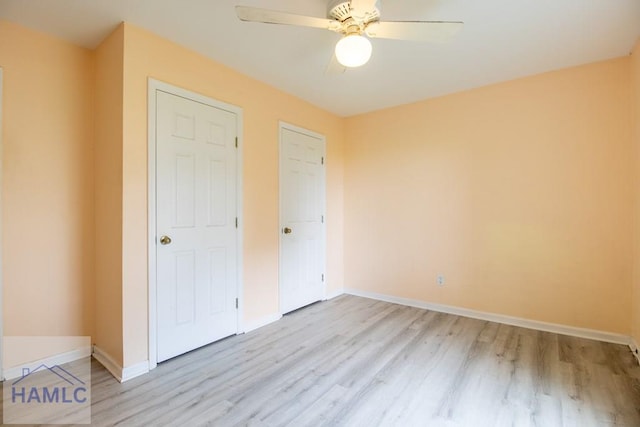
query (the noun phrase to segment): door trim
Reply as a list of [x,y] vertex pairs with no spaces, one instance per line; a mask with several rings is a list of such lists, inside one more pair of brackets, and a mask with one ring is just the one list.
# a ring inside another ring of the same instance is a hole
[[321,168],[323,185],[322,198],[322,210],[325,221],[322,224],[322,232],[321,241],[324,249],[321,262],[322,268],[324,272],[323,291],[323,296],[322,300],[326,300],[327,296],[327,289],[328,277],[326,265],[327,255],[326,228],[327,224],[326,169],[327,165],[326,148],[326,136],[312,131],[283,121],[279,121],[279,151],[278,155],[279,167],[279,184],[278,188],[279,194],[279,202],[278,255],[278,311],[280,316],[283,316],[281,287],[282,267],[283,256],[282,255],[282,230],[285,225],[283,218],[282,182],[284,182],[282,161],[283,145],[283,130],[287,130],[322,140],[322,154],[324,161],[324,167]]
[[236,334],[243,331],[243,245],[243,189],[242,180],[243,172],[242,168],[243,162],[242,154],[243,140],[243,109],[211,98],[149,77],[148,82],[148,281],[148,322],[149,338],[148,342],[149,364],[149,370],[154,369],[157,365],[157,316],[156,237],[156,131],[157,90],[215,107],[235,114],[237,118],[236,129],[238,141],[236,164],[236,214],[238,218],[237,245],[237,295],[238,301]]
[[3,102],[3,68],[0,66],[0,381],[4,380],[3,359],[3,344],[4,335],[3,324],[3,309],[2,311],[3,303],[3,263],[2,244],[3,240],[2,227],[2,208],[3,204],[2,200],[3,196],[3,182],[2,178],[3,172],[3,120],[2,122],[3,112],[2,108]]

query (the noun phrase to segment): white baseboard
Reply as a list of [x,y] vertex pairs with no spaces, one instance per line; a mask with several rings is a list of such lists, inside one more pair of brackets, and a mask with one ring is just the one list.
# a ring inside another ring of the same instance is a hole
[[629,346],[632,352],[632,353],[640,365],[640,349],[637,342],[632,338],[630,338],[630,341]]
[[344,294],[345,292],[344,288],[339,288],[327,293],[325,300],[330,300]]
[[103,350],[98,347],[99,346],[93,345],[93,352],[92,356],[101,364],[120,382],[122,382],[122,367],[107,353]]
[[44,364],[49,367],[56,365],[59,365],[72,362],[83,358],[91,356],[91,346],[87,347],[84,347],[67,352],[20,365],[8,368],[3,370],[4,380],[10,380],[23,376],[23,369],[28,369],[32,371]]
[[625,335],[589,329],[575,327],[509,316],[479,311],[457,307],[432,303],[389,295],[376,293],[354,289],[346,288],[345,293],[357,296],[424,309],[482,320],[494,322],[531,329],[555,333],[617,344],[629,345],[630,341],[630,337]]
[[279,314],[274,314],[262,317],[245,323],[244,326],[244,332],[247,333],[255,330],[267,325],[275,322],[281,319],[283,315]]
[[93,347],[93,357],[99,362],[121,383],[129,380],[149,372],[149,362],[147,361],[141,362],[132,366],[124,368],[117,363],[109,354],[95,345]]
[[122,378],[121,382],[124,382],[145,374],[150,371],[149,366],[149,361],[143,361],[131,366],[122,369]]
[[[244,323],[244,333],[250,332],[277,321],[282,318],[282,314],[272,314]],[[327,294],[325,300],[329,300],[337,297],[344,294],[345,292],[344,288],[339,288],[328,293]]]

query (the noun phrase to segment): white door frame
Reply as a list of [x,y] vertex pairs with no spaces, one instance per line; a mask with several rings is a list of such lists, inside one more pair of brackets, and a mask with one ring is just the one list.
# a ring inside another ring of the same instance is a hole
[[326,136],[309,130],[283,121],[279,121],[279,151],[278,155],[279,161],[279,227],[278,231],[279,237],[278,269],[279,273],[278,293],[279,313],[281,317],[283,315],[281,290],[280,282],[282,275],[282,263],[283,259],[282,252],[282,231],[285,226],[283,216],[282,184],[284,180],[282,160],[283,144],[282,130],[285,129],[315,138],[320,139],[323,145],[322,152],[323,161],[322,176],[323,183],[322,204],[322,209],[324,220],[322,224],[322,234],[321,239],[324,250],[322,257],[322,270],[324,271],[323,292],[323,300],[327,299],[327,288],[328,278],[326,264],[327,257],[326,228],[327,219],[326,210],[326,166],[327,162],[326,155]]
[[3,70],[0,66],[0,381],[4,380],[3,367],[3,342],[4,338],[3,327],[3,312],[2,308],[3,304],[3,281],[2,244],[3,241],[2,236],[2,201],[3,193],[2,189],[3,183],[2,177],[3,171],[3,141],[2,137],[3,129],[2,115],[3,95]]
[[149,291],[148,311],[149,319],[148,323],[149,337],[148,347],[149,359],[149,370],[154,369],[157,365],[157,288],[156,265],[157,261],[156,252],[156,114],[157,107],[156,100],[158,90],[198,102],[236,114],[236,130],[238,138],[236,184],[238,228],[237,235],[237,295],[238,299],[237,320],[237,333],[243,332],[243,279],[242,275],[243,271],[243,215],[242,203],[243,189],[242,182],[243,112],[242,108],[221,102],[203,95],[150,78],[148,82],[148,269]]

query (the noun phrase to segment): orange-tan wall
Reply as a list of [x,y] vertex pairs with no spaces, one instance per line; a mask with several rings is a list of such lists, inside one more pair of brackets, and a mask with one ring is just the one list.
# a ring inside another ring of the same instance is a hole
[[[634,153],[631,136],[629,58],[622,58],[517,80],[347,119],[345,153],[345,284],[350,288],[530,319],[629,335],[631,318],[632,246]],[[445,287],[436,287],[436,275],[445,275]]]
[[93,149],[92,58],[91,52],[43,34],[0,20],[0,66],[4,70],[3,101],[3,194],[2,207],[3,319],[5,335],[93,335],[94,289],[93,285],[94,263]]
[[635,248],[633,261],[634,269],[632,318],[633,322],[632,329],[632,336],[636,343],[640,345],[640,41],[639,39],[631,56],[630,63],[631,71],[633,104],[632,115],[632,127],[635,151],[636,173],[634,182],[635,196],[635,226],[634,230],[635,244]]
[[[640,151],[640,46],[632,56],[527,78],[347,119],[340,118],[129,24],[122,25],[93,52],[0,20],[0,66],[4,71],[3,128],[3,324],[7,335],[92,335],[99,347],[125,367],[147,360],[147,77],[152,77],[244,108],[244,273],[245,322],[250,323],[278,312],[278,120],[282,120],[327,135],[328,263],[329,293],[346,287],[538,320],[628,334],[640,341],[640,273],[640,265],[633,256],[634,240],[639,248],[640,216]],[[435,287],[436,274],[445,274],[445,287]]]
[[4,196],[3,203],[4,325],[6,335],[92,335],[95,343],[118,364],[128,367],[148,359],[146,230],[147,162],[147,78],[151,76],[244,108],[244,284],[245,322],[250,323],[278,313],[278,120],[283,120],[326,135],[328,155],[328,284],[330,293],[343,287],[342,253],[343,189],[343,120],[331,114],[133,26],[122,25],[92,52],[7,22],[0,21],[0,65],[4,70]]
[[124,74],[123,177],[123,290],[124,367],[147,360],[147,144],[147,98],[148,76],[243,108],[244,134],[243,160],[244,250],[244,321],[249,322],[278,313],[278,121],[282,120],[324,134],[327,141],[328,171],[327,175],[328,265],[329,292],[343,287],[342,255],[343,175],[343,120],[296,98],[250,78],[139,28],[125,23]]
[[122,288],[122,195],[123,89],[124,28],[121,26],[94,51],[95,85],[95,155],[93,161],[95,172],[95,236],[96,248],[95,253],[96,319],[94,343],[122,366],[123,349]]

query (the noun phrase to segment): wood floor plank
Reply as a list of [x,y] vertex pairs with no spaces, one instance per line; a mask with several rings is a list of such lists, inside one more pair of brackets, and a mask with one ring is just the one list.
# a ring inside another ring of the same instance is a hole
[[231,337],[163,363],[146,375],[120,385],[96,362],[92,361],[92,424],[98,426],[299,426],[434,426],[438,427],[555,426],[640,426],[640,368],[627,347],[456,316],[351,296],[342,296],[329,301],[315,304],[285,316],[279,321],[247,334]]

